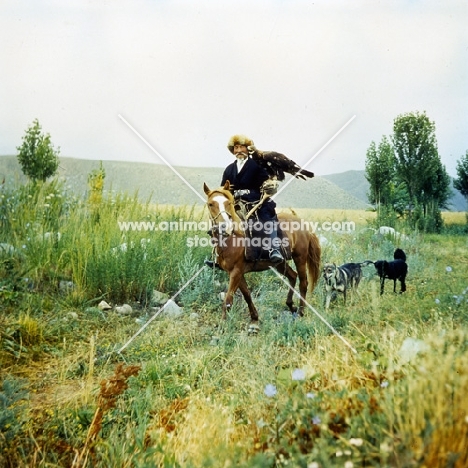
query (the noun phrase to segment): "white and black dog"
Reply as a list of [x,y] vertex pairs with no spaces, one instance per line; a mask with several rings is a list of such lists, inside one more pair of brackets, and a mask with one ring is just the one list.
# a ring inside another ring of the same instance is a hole
[[400,294],[406,291],[406,279],[408,268],[406,261],[406,254],[401,248],[397,248],[394,253],[394,260],[392,261],[380,260],[373,262],[374,265],[380,278],[380,294],[382,295],[384,291],[384,283],[386,278],[390,279],[394,281],[394,293],[396,293],[396,283],[398,279],[401,284]]
[[325,308],[328,309],[333,295],[337,292],[343,293],[344,299],[344,303],[346,303],[346,293],[348,289],[352,289],[356,290],[362,278],[362,271],[361,267],[373,263],[372,261],[367,261],[360,263],[346,263],[338,267],[337,267],[335,263],[326,263],[323,268],[323,277],[325,281],[326,299],[325,304]]

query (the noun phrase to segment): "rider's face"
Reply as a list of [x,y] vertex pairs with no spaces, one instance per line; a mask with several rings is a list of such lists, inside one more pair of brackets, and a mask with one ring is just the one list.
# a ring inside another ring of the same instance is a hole
[[234,145],[234,154],[236,157],[237,158],[245,158],[249,155],[248,154],[247,146],[238,144]]

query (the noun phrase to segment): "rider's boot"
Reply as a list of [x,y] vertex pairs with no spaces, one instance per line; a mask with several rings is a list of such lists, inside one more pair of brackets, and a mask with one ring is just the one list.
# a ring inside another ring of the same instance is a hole
[[270,237],[271,248],[269,252],[269,258],[271,262],[276,263],[280,263],[284,261],[285,260],[280,250],[281,240],[278,238],[276,229],[274,229],[272,233],[271,233],[269,237]]

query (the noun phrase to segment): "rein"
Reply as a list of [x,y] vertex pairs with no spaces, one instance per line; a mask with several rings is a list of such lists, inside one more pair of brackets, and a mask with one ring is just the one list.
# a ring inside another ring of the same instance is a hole
[[216,226],[218,225],[215,223],[218,217],[222,215],[223,213],[227,214],[227,215],[232,222],[232,218],[233,219],[231,214],[225,210],[221,210],[215,217],[212,216],[210,212],[209,213],[211,221],[215,224],[213,225]]

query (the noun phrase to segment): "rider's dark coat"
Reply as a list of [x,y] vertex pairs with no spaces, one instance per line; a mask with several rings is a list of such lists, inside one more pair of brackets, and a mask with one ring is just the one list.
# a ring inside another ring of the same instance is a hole
[[[250,156],[243,166],[240,172],[238,172],[237,163],[234,162],[227,166],[222,176],[221,187],[229,179],[231,186],[231,192],[248,189],[250,193],[241,196],[242,200],[254,203],[258,201],[261,197],[260,188],[264,181],[268,179],[268,174],[265,169],[259,166]],[[275,211],[276,203],[272,200],[268,198],[258,210],[258,215],[261,221],[277,220]]]

